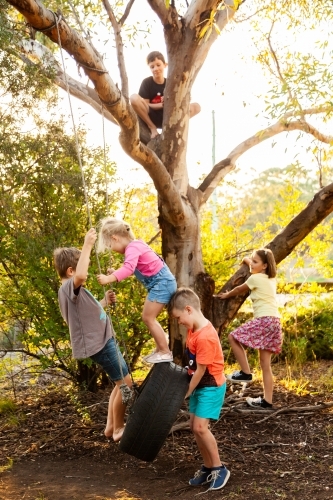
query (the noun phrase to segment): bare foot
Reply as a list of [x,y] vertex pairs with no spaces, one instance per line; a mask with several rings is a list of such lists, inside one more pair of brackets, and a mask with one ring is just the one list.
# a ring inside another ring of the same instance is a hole
[[154,129],[150,129],[151,133],[151,139],[153,139],[159,135],[159,134],[156,128]]
[[108,425],[108,422],[104,431],[104,435],[108,438],[111,438],[113,435],[113,425]]
[[115,442],[119,442],[120,441],[124,431],[125,427],[126,426],[118,428],[113,432],[113,439]]

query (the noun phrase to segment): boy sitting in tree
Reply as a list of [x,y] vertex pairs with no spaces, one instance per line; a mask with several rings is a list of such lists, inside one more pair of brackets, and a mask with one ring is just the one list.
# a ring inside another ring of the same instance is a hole
[[188,481],[191,486],[198,486],[209,484],[208,491],[222,489],[230,478],[230,472],[221,462],[216,440],[209,428],[210,419],[218,420],[223,403],[226,390],[226,380],[224,374],[224,358],[219,338],[216,331],[212,325],[204,316],[201,311],[199,298],[190,288],[179,288],[170,301],[168,308],[170,315],[187,328],[186,349],[185,353],[188,358],[188,373],[192,377],[185,398],[189,397],[190,425],[203,460],[203,464],[200,470],[196,472],[193,478]]
[[[147,63],[153,75],[143,80],[139,90],[139,94],[133,94],[130,98],[131,103],[138,116],[146,123],[150,130],[152,139],[158,135],[157,129],[162,129],[163,120],[164,91],[166,83],[166,79],[164,76],[164,72],[167,66],[163,55],[157,51],[153,51],[147,55]],[[189,112],[190,114],[190,118],[199,113],[201,109],[199,103],[191,103]]]
[[112,326],[107,315],[103,309],[107,304],[115,301],[115,293],[109,290],[103,300],[99,303],[88,290],[82,287],[87,278],[91,252],[97,237],[96,230],[92,228],[86,234],[82,251],[72,247],[57,248],[54,252],[54,265],[61,279],[62,283],[58,293],[59,304],[62,315],[69,327],[73,357],[77,359],[91,358],[94,362],[98,363],[116,384],[110,396],[106,428],[104,432],[106,437],[112,437],[115,442],[120,440],[124,431],[124,418],[126,405],[122,403],[122,395],[120,389],[121,384],[132,385],[127,366],[116,343]]

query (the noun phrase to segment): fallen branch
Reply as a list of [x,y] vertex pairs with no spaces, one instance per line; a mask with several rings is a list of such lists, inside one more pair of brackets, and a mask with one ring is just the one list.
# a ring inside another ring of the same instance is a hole
[[318,405],[301,407],[290,407],[282,408],[278,410],[275,412],[271,412],[271,414],[266,417],[265,418],[258,421],[257,424],[261,423],[267,420],[272,417],[274,417],[279,414],[288,413],[293,413],[313,411],[317,411],[333,407],[333,402],[328,402],[330,403],[323,403]]
[[266,447],[283,446],[293,446],[289,444],[279,443],[275,443],[267,442],[265,443],[260,443],[249,445],[243,445],[243,448],[253,448]]
[[178,424],[175,424],[171,429],[169,433],[169,435],[176,431],[181,430],[190,430],[190,425],[189,421],[185,421]]

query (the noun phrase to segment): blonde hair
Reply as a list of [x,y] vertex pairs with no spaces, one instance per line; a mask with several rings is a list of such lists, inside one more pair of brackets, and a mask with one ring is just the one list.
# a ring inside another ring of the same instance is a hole
[[172,297],[168,305],[168,310],[169,314],[172,314],[172,311],[175,309],[182,311],[184,310],[186,306],[190,306],[194,309],[201,311],[200,300],[196,293],[192,289],[183,287],[184,288],[178,288],[174,295]]
[[56,248],[53,253],[54,261],[54,265],[57,272],[62,279],[67,277],[67,268],[72,267],[75,271],[81,254],[81,251],[74,247],[63,247],[59,248]]
[[120,219],[113,218],[108,216],[101,220],[99,224],[99,234],[97,248],[98,253],[102,252],[110,248],[111,238],[114,234],[115,235],[126,237],[131,240],[135,239],[134,235],[129,224]]

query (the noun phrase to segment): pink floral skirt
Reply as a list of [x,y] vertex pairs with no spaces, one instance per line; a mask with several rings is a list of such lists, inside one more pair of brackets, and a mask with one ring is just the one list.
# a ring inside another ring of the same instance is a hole
[[268,316],[263,317],[259,317],[247,322],[231,332],[231,335],[243,345],[256,349],[267,350],[276,353],[280,353],[282,345],[282,333],[280,319],[276,317]]

